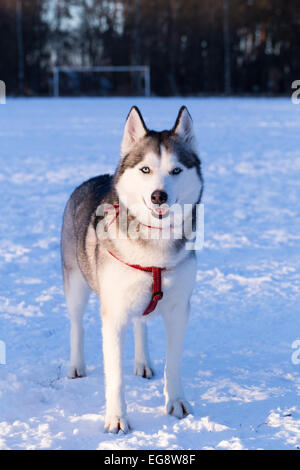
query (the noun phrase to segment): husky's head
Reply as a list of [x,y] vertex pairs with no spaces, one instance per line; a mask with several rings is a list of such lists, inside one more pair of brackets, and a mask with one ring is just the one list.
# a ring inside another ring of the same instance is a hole
[[146,125],[138,108],[134,106],[130,111],[126,121],[121,147],[121,159],[115,177],[116,187],[120,200],[130,211],[136,217],[144,224],[157,225],[163,222],[162,220],[175,205],[194,205],[200,201],[203,187],[200,164],[196,151],[196,146],[191,117],[186,107],[182,106],[172,129],[159,132],[147,129]]

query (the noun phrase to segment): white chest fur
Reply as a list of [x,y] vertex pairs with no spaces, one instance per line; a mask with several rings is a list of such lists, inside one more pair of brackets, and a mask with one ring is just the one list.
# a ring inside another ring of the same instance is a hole
[[[99,274],[99,290],[102,307],[107,315],[115,315],[123,318],[123,320],[141,316],[149,303],[152,293],[152,285],[153,279],[151,273],[142,271],[129,266],[118,260],[112,257],[109,253],[105,253],[105,262]],[[154,312],[150,314],[151,318],[154,314],[160,313],[165,309],[170,309],[174,305],[187,303],[192,291],[195,277],[196,267],[195,256],[189,256],[173,267],[169,267],[162,271],[162,284],[163,298],[158,304]]]

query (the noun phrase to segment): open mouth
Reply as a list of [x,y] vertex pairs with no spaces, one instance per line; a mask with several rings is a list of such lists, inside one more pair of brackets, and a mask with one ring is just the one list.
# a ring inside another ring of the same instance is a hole
[[157,218],[161,219],[165,217],[169,214],[169,208],[168,206],[163,207],[159,206],[158,207],[152,208],[151,211],[154,216],[155,217],[159,217]]
[[169,206],[166,204],[160,205],[162,206],[156,205],[156,206],[151,208],[148,206],[143,197],[143,201],[145,205],[150,211],[155,218],[162,219],[168,216],[169,212]]

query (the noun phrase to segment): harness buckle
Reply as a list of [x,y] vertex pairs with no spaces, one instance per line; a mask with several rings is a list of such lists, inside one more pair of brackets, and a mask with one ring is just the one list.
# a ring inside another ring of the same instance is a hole
[[163,292],[161,291],[157,292],[154,292],[152,295],[152,299],[153,299],[158,296],[160,298],[157,300],[161,300],[163,297]]

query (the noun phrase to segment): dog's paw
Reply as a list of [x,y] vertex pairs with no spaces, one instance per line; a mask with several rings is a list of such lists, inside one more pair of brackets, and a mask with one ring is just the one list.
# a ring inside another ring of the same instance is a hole
[[143,363],[137,363],[136,361],[135,365],[134,370],[135,375],[140,376],[144,378],[151,379],[154,375],[154,371],[152,367],[150,367],[150,365]]
[[85,377],[86,376],[86,372],[85,365],[80,365],[82,366],[70,366],[68,372],[68,378],[72,379]]
[[166,405],[166,413],[178,418],[179,419],[181,419],[187,416],[188,414],[192,413],[192,408],[190,404],[185,399],[181,399],[180,398],[173,400],[169,400]]
[[110,416],[105,418],[105,432],[107,433],[111,433],[116,434],[120,431],[121,431],[125,434],[129,432],[131,428],[127,418],[123,416],[124,417],[114,416]]

